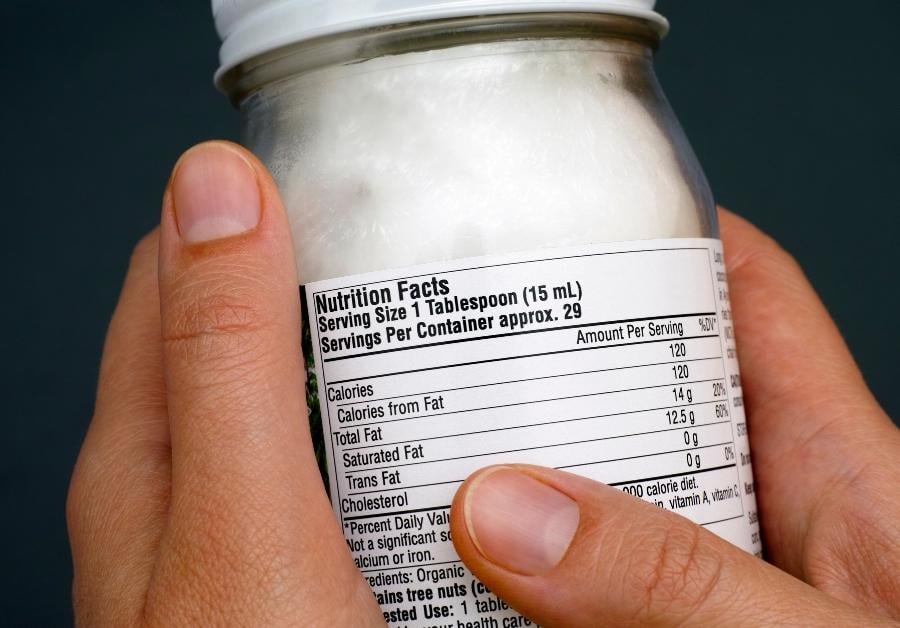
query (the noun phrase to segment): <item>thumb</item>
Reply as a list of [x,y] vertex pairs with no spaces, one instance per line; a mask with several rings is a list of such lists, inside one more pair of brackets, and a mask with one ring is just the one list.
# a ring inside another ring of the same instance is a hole
[[[186,153],[176,166],[164,203],[161,227],[159,273],[163,360],[172,460],[169,518],[147,605],[148,613],[188,613],[189,623],[214,623],[225,616],[231,624],[301,623],[315,616],[338,617],[351,614],[367,619],[378,616],[373,596],[353,563],[322,486],[309,436],[300,343],[300,316],[290,231],[274,182],[259,161],[237,145],[216,142],[199,145]],[[194,614],[200,599],[215,620]],[[279,622],[259,620],[273,612],[285,613]]]
[[760,625],[766,623],[838,624],[862,621],[856,612],[732,545],[686,519],[591,480],[555,470],[519,465],[491,467],[478,472],[465,482],[454,499],[451,524],[454,543],[465,563],[484,584],[517,610],[543,626],[716,625]]

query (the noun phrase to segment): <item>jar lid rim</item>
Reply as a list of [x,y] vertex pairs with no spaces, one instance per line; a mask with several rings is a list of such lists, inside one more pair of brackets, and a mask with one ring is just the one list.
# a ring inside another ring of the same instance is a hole
[[222,77],[235,67],[257,56],[279,48],[313,38],[386,25],[430,20],[511,13],[576,12],[613,14],[644,19],[651,23],[662,37],[668,30],[668,21],[654,10],[655,0],[584,0],[580,1],[544,0],[212,0],[213,13],[222,44],[219,54],[220,65],[215,75],[216,84],[221,85]]

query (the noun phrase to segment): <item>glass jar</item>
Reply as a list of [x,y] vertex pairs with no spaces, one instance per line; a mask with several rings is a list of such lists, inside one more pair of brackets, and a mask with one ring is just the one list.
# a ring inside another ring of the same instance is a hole
[[281,189],[292,220],[301,282],[447,259],[575,244],[672,237],[715,237],[717,228],[712,196],[702,170],[656,78],[651,57],[659,41],[658,28],[642,19],[603,14],[551,13],[449,19],[348,33],[301,43],[251,60],[224,76],[221,83],[241,109],[244,142],[269,165]]
[[[499,599],[485,614],[472,609],[470,580],[446,538],[389,553],[374,551],[364,543],[431,512],[421,531],[443,533],[452,492],[470,471],[488,463],[524,461],[571,469],[683,514],[750,551],[760,552],[746,432],[714,203],[706,178],[654,74],[653,53],[668,25],[642,1],[580,3],[577,10],[482,10],[437,18],[386,18],[362,28],[337,27],[313,37],[295,36],[226,64],[217,80],[241,112],[244,143],[267,163],[280,187],[292,227],[300,282],[305,285],[304,332],[311,420],[336,511],[358,564],[378,594],[390,624],[424,625],[426,610],[388,595],[401,582],[434,587],[460,584],[455,617],[512,616]],[[386,522],[377,534],[357,522]]]

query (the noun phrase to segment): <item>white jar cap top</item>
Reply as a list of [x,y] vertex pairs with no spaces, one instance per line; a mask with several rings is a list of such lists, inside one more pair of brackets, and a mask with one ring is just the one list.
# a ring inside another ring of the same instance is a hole
[[216,75],[217,80],[227,71],[257,55],[300,41],[320,36],[383,25],[435,19],[508,13],[573,12],[603,13],[639,17],[654,23],[662,35],[668,30],[668,22],[653,10],[656,0],[586,0],[578,1],[556,0],[211,0],[217,30],[223,42],[220,52],[220,67]]

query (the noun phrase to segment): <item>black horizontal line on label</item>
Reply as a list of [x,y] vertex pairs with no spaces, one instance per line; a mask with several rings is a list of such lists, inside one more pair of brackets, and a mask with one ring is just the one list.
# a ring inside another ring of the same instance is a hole
[[[731,419],[687,427],[683,426],[678,426],[661,429],[635,433],[607,436],[560,443],[547,444],[502,451],[488,452],[480,454],[470,454],[466,456],[432,460],[427,462],[438,462],[450,460],[464,459],[470,457],[499,454],[514,453],[559,447],[563,447],[594,442],[600,442],[619,439],[666,433],[674,431],[684,431],[688,429],[697,429],[702,427],[713,426],[731,423]],[[407,442],[415,442],[424,441],[430,439],[418,439]],[[389,443],[388,446],[403,444],[405,443]],[[345,472],[351,474],[359,473],[359,471]],[[367,469],[366,471],[373,470],[378,469]]]
[[[527,330],[497,334],[460,338],[391,349],[385,349],[328,358],[323,358],[324,363],[332,362],[410,350],[426,348],[474,341],[495,339],[539,333],[570,330],[587,327],[594,327],[648,321],[654,320],[688,318],[706,316],[717,316],[717,312],[705,312],[701,313],[691,313],[668,315],[663,315],[572,325],[559,326],[550,328]],[[664,340],[680,340],[680,338],[667,338]]]
[[678,477],[683,477],[707,473],[737,467],[736,463],[688,472],[676,473],[633,480],[613,483],[609,483],[608,486],[615,487],[628,485],[673,478]]
[[[414,442],[451,438],[502,431],[546,426],[580,421],[625,416],[643,413],[696,407],[721,402],[717,400],[679,405],[669,405],[661,407],[588,416],[532,423],[468,432],[391,442],[340,448],[339,451],[354,451],[367,448],[403,444]],[[720,422],[700,423],[680,425],[675,429],[687,429],[697,426],[716,424]],[[357,427],[364,427],[363,424]]]
[[723,519],[707,522],[700,524],[702,526],[707,526],[743,518],[745,514],[742,514]]
[[595,392],[561,397],[509,403],[483,407],[457,410],[439,413],[427,414],[376,421],[371,421],[354,425],[338,425],[339,429],[345,430],[354,428],[388,424],[417,419],[440,417],[449,415],[505,408],[542,403],[597,396],[609,394],[632,392],[672,386],[687,386],[725,380],[724,376],[700,380],[675,382],[649,386]]
[[351,516],[342,518],[343,522],[372,518],[392,516],[397,515],[414,514],[416,513],[450,509],[451,505],[445,505],[441,506],[431,507],[398,511],[392,511]]
[[601,460],[593,462],[565,465],[557,467],[557,469],[564,469],[602,464],[625,461],[635,459],[693,451],[733,444],[733,441],[725,441],[727,442],[718,443],[710,445],[687,448],[653,453],[614,459]]
[[[623,486],[651,481],[702,474],[736,467],[737,463],[731,463],[733,464],[687,472],[681,472],[660,476],[617,482],[608,484],[608,486],[615,487]],[[420,488],[427,488],[447,484],[460,484],[465,480],[448,480],[446,481],[399,487],[388,487],[367,491],[362,491],[347,493],[350,497],[368,494],[390,492],[400,490],[410,490]]]
[[[465,480],[449,480],[445,481],[397,487],[384,487],[380,489],[375,489],[367,491],[361,491],[351,492],[346,495],[351,497],[376,493],[383,493],[401,490],[408,490],[450,484],[462,483]],[[345,478],[350,476],[345,475]]]
[[548,379],[554,379],[566,377],[592,374],[597,373],[660,366],[679,364],[703,361],[720,360],[725,359],[721,356],[686,359],[677,359],[661,362],[613,367],[568,373],[555,374],[543,376],[480,384],[437,390],[397,395],[375,399],[364,399],[335,404],[338,408],[366,403],[375,403],[408,397],[413,397],[480,388]]
[[457,363],[453,363],[436,366],[370,375],[325,382],[325,386],[337,385],[355,381],[367,380],[423,372],[476,365],[481,364],[562,354],[590,350],[607,349],[675,341],[685,341],[699,339],[720,338],[717,334],[704,335],[662,339],[588,347],[582,347],[570,349],[495,358]]
[[365,573],[379,572],[402,569],[414,569],[424,567],[430,567],[451,564],[461,563],[461,560],[453,560],[447,561],[430,563],[412,564],[408,565],[378,568],[361,569],[360,572]]
[[670,251],[709,251],[704,247],[667,247],[665,248],[639,249],[632,250],[582,254],[544,258],[540,259],[482,265],[458,269],[439,271],[409,276],[398,276],[386,279],[374,280],[368,282],[314,291],[312,295],[372,285],[429,276],[435,276],[475,270],[544,262],[614,255]]
[[[432,464],[481,457],[529,451],[554,447],[561,447],[592,442],[598,439],[594,439],[572,443],[564,443],[556,445],[549,445],[483,453],[432,460],[427,460],[375,467],[356,470],[344,471],[345,477],[355,474],[426,464]],[[682,449],[634,456],[617,459],[594,462],[560,466],[559,469],[583,466],[590,466],[596,464],[642,458],[650,456],[699,450],[733,443],[733,441],[726,442],[703,446],[689,447]]]

